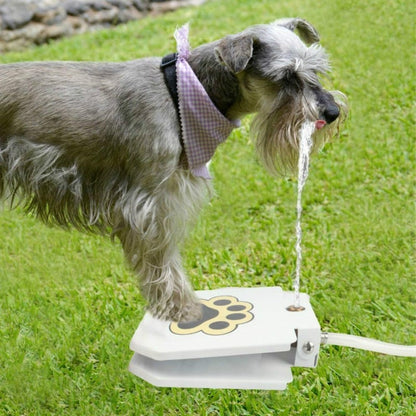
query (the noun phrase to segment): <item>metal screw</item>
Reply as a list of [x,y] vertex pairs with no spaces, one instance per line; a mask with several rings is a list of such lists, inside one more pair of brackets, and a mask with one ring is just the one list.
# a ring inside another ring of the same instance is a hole
[[315,347],[313,343],[312,342],[308,342],[303,345],[302,349],[305,354],[312,354],[314,350]]

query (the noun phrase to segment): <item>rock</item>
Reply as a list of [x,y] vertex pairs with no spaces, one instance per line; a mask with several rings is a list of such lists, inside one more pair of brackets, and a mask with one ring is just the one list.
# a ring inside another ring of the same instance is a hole
[[88,3],[91,9],[98,11],[107,10],[111,9],[112,7],[113,6],[106,1],[104,0],[95,0],[88,2]]
[[20,32],[21,36],[22,37],[34,43],[40,42],[41,44],[45,39],[45,37],[43,33],[45,26],[39,23],[31,23],[22,28]]
[[111,23],[116,24],[118,21],[118,14],[119,12],[117,8],[114,7],[109,10],[96,11],[90,10],[83,14],[82,17],[91,25],[106,23]]
[[39,6],[37,6],[38,9],[45,8],[45,9],[50,8],[58,7],[61,2],[61,0],[26,0],[33,3],[35,3]]
[[85,20],[77,16],[68,16],[65,22],[67,22],[72,28],[74,34],[78,34],[87,32],[88,30],[88,25],[85,21]]
[[0,14],[2,17],[3,25],[5,29],[14,30],[19,28],[30,22],[34,14],[34,13],[26,4],[21,2],[18,2],[11,5],[8,4],[0,7]]
[[68,15],[77,16],[82,14],[88,11],[89,10],[89,6],[84,2],[80,1],[65,1],[63,5]]
[[132,4],[138,11],[143,12],[148,11],[150,8],[150,1],[148,0],[133,0]]
[[203,3],[206,0],[153,0],[150,8],[153,15],[156,15],[173,11],[179,8],[187,6],[197,6]]
[[0,40],[6,42],[6,43],[10,43],[15,40],[22,36],[17,31],[9,30],[2,30],[0,34]]
[[22,50],[30,46],[31,44],[32,43],[28,40],[24,38],[20,38],[9,42],[0,41],[0,43],[2,46],[2,51],[4,52],[18,50]]
[[33,21],[42,23],[46,25],[54,25],[59,23],[63,21],[67,16],[66,10],[62,7],[55,7],[48,9],[42,9],[35,12],[33,17]]
[[132,1],[130,0],[107,0],[111,5],[116,7],[120,9],[124,9],[128,8],[132,5]]
[[131,6],[130,8],[120,10],[119,15],[118,13],[119,22],[121,23],[125,23],[129,21],[136,20],[137,20],[143,17],[143,13],[139,12],[136,8]]
[[36,39],[40,37],[42,32],[44,28],[44,25],[37,23],[31,23],[22,28],[15,30],[3,30],[0,34],[0,39],[10,44],[20,39],[25,39],[33,42]]
[[[42,34],[44,38],[44,40],[56,39],[73,34],[74,30],[72,26],[69,22],[64,22],[63,24],[47,26],[44,29]],[[38,41],[37,41],[34,43],[43,43]]]

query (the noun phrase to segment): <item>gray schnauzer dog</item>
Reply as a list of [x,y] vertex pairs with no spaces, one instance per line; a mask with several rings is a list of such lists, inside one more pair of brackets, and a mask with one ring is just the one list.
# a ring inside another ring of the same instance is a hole
[[[161,58],[145,58],[123,63],[47,62],[0,64],[0,196],[11,201],[11,207],[20,202],[43,221],[66,227],[71,225],[81,230],[107,233],[120,240],[129,264],[138,275],[141,292],[147,301],[149,311],[158,318],[179,321],[195,320],[200,316],[200,305],[181,265],[180,248],[190,224],[210,194],[210,180],[193,173],[186,163],[178,109],[161,66]],[[335,134],[347,110],[342,93],[324,91],[317,75],[329,72],[328,59],[322,47],[317,44],[319,37],[314,27],[303,19],[293,18],[250,27],[241,32],[198,47],[190,52],[187,62],[218,111],[228,120],[237,120],[251,113],[255,113],[251,128],[259,155],[267,168],[274,173],[287,173],[297,169],[299,129],[306,120],[315,123],[316,129],[313,136],[315,150]]]

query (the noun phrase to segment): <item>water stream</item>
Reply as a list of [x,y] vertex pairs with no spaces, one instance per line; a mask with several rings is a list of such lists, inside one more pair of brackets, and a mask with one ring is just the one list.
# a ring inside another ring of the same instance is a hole
[[296,273],[293,286],[295,297],[293,307],[298,310],[301,308],[300,301],[300,285],[302,261],[302,230],[301,226],[302,208],[302,192],[309,173],[309,158],[313,143],[311,137],[315,129],[315,124],[312,122],[305,122],[302,126],[299,133],[300,138],[299,141],[299,149],[298,172],[297,206],[296,235],[296,253],[297,257],[296,262]]

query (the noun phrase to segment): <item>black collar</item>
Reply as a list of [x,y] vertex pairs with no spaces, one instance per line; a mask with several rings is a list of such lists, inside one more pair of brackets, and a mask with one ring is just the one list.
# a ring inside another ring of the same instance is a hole
[[172,99],[175,105],[177,110],[179,109],[179,104],[177,88],[177,84],[176,63],[178,55],[177,53],[173,53],[163,57],[160,67],[164,75],[164,79],[167,86]]
[[[163,57],[160,67],[164,75],[164,79],[169,92],[175,107],[179,123],[180,123],[179,105],[179,101],[177,87],[177,81],[176,62],[178,57],[178,53],[172,53]],[[180,158],[179,165],[187,169],[188,165],[184,149],[184,145],[183,138],[181,133],[179,133],[179,140],[182,148],[182,152]]]

